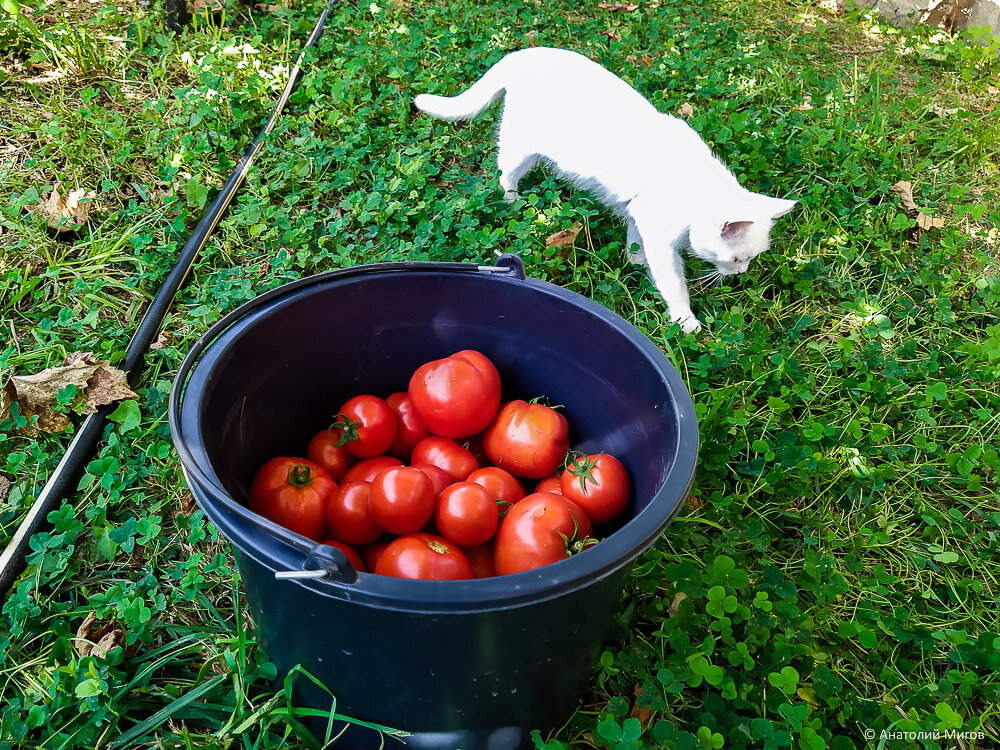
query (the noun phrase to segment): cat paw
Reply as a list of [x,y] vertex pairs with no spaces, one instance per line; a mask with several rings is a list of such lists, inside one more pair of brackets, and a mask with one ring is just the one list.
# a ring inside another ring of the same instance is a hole
[[692,314],[676,317],[672,318],[672,322],[678,323],[684,333],[697,333],[703,328],[702,323]]

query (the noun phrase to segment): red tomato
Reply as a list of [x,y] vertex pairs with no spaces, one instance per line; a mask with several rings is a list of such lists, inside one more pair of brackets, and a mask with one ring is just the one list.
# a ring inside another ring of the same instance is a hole
[[373,542],[382,535],[383,530],[374,520],[369,505],[369,500],[371,484],[367,482],[349,482],[341,485],[338,491],[334,492],[327,505],[326,512],[327,525],[333,538],[351,545],[364,545]]
[[377,566],[377,563],[382,553],[389,544],[391,540],[387,538],[362,547],[362,553],[367,570],[374,572]]
[[475,470],[466,480],[483,486],[500,505],[500,513],[504,514],[509,507],[524,497],[524,490],[519,481],[508,472],[496,467],[488,466]]
[[269,460],[255,475],[249,493],[249,506],[251,510],[291,530],[317,541],[326,536],[325,510],[330,497],[337,489],[337,485],[324,468],[308,460],[289,457],[279,457]]
[[535,493],[546,492],[557,494],[562,494],[560,476],[560,474],[554,473],[539,481],[534,490]]
[[448,486],[452,483],[450,475],[443,469],[432,464],[413,464],[413,467],[419,469],[428,475],[432,482],[436,496]]
[[316,434],[308,445],[306,453],[307,458],[323,467],[336,482],[340,482],[353,461],[345,445],[340,444],[342,437],[340,431],[335,429],[326,429]]
[[389,543],[378,560],[375,571],[377,574],[402,578],[429,580],[447,580],[470,579],[474,577],[469,561],[459,547],[446,539],[426,533],[420,532],[401,536]]
[[580,453],[572,457],[561,477],[561,488],[564,495],[575,502],[583,509],[594,524],[606,523],[620,514],[627,506],[631,489],[627,473],[623,465],[614,457],[604,453],[587,455]]
[[341,541],[335,540],[327,540],[322,543],[324,544],[335,547],[344,552],[354,569],[359,572],[367,572],[367,569],[361,556],[353,547]]
[[366,459],[359,462],[350,468],[343,477],[343,482],[356,482],[360,481],[371,482],[382,470],[395,466],[403,466],[402,462],[398,459],[390,456],[378,456],[372,458]]
[[479,467],[478,462],[472,454],[452,439],[435,436],[431,436],[421,441],[414,447],[411,459],[411,464],[429,464],[439,467],[448,473],[452,483],[466,480],[469,475]]
[[445,358],[426,363],[415,371],[410,381],[408,391],[415,409],[431,432],[442,437],[455,438],[467,437],[483,430],[490,424],[499,406],[501,386],[499,374],[493,364],[485,355],[473,350],[463,350]]
[[436,526],[441,535],[463,547],[469,547],[481,544],[491,539],[496,531],[499,519],[498,505],[496,500],[489,491],[480,485],[470,482],[459,482],[449,486],[438,496],[434,516]]
[[384,453],[393,443],[396,433],[396,417],[385,401],[373,395],[361,395],[349,399],[339,410],[330,429],[341,434],[349,454],[361,458],[370,458]]
[[429,430],[418,415],[407,392],[401,392],[392,394],[386,398],[386,403],[396,416],[397,428],[395,439],[388,451],[391,454],[405,461],[409,460],[413,448],[418,442],[431,434]]
[[483,441],[484,449],[491,462],[519,477],[534,479],[539,479],[553,472],[563,463],[569,447],[568,423],[565,417],[553,408],[539,403],[531,403],[521,400],[515,400],[504,405],[485,432]]
[[462,548],[470,564],[475,578],[483,578],[492,577],[496,575],[494,560],[494,545],[492,540],[485,543],[472,547],[466,547]]
[[574,503],[563,496],[547,493],[535,493],[523,499],[511,507],[499,525],[494,542],[496,571],[499,576],[537,568],[566,558],[584,548],[592,532],[592,525],[584,511]]
[[406,534],[418,531],[432,516],[435,506],[435,494],[431,480],[422,470],[411,467],[398,466],[385,469],[372,480],[369,502],[372,516],[377,524],[386,531],[396,534]]

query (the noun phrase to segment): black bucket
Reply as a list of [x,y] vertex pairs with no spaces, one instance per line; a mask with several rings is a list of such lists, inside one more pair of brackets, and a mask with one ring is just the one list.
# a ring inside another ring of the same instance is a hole
[[[581,696],[619,600],[632,561],[652,546],[682,507],[694,475],[699,437],[692,400],[674,367],[646,336],[609,310],[581,296],[545,282],[525,278],[519,259],[505,255],[496,267],[433,263],[380,264],[339,270],[294,282],[261,296],[225,317],[198,341],[180,369],[171,398],[170,425],[187,481],[202,511],[231,542],[261,644],[282,676],[299,664],[335,694],[337,713],[411,732],[406,746],[444,750],[505,750],[531,746],[529,731],[554,727],[566,719]],[[249,483],[260,465],[276,455],[301,455],[308,436],[324,428],[338,405],[357,393],[387,394],[404,389],[418,365],[469,347],[483,352],[498,366],[507,398],[543,395],[566,408],[576,449],[614,454],[625,463],[635,490],[626,518],[598,544],[573,557],[534,571],[472,581],[411,581],[355,572],[338,549],[315,543],[250,512],[246,506]],[[308,680],[297,680],[298,701],[328,711],[331,696]],[[355,728],[336,747],[378,748],[378,740]],[[276,579],[276,572],[314,570],[316,579]]]

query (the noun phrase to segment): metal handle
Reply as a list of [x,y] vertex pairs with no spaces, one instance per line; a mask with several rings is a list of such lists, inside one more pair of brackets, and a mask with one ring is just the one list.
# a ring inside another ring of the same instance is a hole
[[303,562],[302,570],[275,571],[275,578],[281,580],[311,580],[327,578],[330,580],[353,585],[358,579],[359,575],[343,551],[333,546],[325,544],[317,544],[311,550]]

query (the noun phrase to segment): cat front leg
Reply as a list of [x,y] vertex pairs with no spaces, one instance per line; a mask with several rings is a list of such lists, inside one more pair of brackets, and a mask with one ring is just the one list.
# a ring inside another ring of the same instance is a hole
[[692,311],[682,258],[679,251],[680,235],[663,234],[654,231],[643,234],[646,260],[654,284],[665,301],[671,321],[678,323],[685,333],[698,332],[703,326]]
[[627,234],[626,241],[626,256],[629,262],[638,265],[646,264],[646,258],[640,234],[634,220],[630,217],[626,217]]

